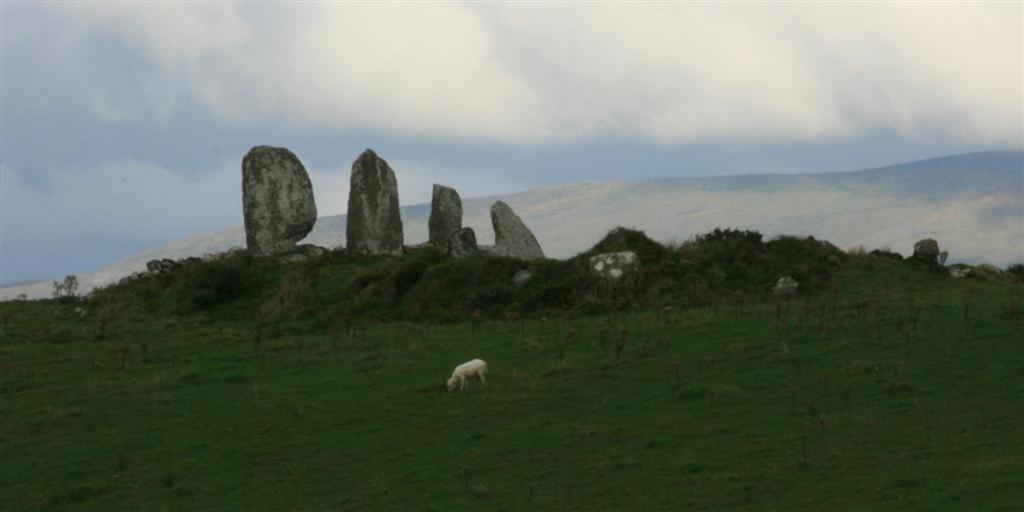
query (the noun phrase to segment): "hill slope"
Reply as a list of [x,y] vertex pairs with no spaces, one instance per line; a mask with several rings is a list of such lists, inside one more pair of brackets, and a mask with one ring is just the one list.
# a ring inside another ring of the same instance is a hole
[[[908,255],[916,239],[935,238],[950,254],[950,262],[986,262],[1002,265],[1024,261],[1024,153],[1004,151],[956,155],[860,171],[814,174],[767,174],[629,182],[574,183],[499,196],[464,199],[464,224],[474,229],[481,244],[493,243],[488,207],[498,198],[510,204],[534,232],[549,257],[567,258],[589,247],[615,226],[636,227],[658,241],[681,241],[719,226],[755,229],[769,237],[781,234],[809,235],[828,240],[841,247],[863,245],[870,248],[885,247]],[[156,258],[178,258],[219,252],[244,245],[244,229],[236,228],[216,234],[189,238],[123,260],[94,273],[79,276],[83,292],[145,268],[145,261]],[[328,247],[344,246],[345,216],[321,217],[305,242]],[[429,204],[402,207],[406,244],[426,241]],[[25,292],[31,298],[48,297],[52,288],[47,284],[2,289],[4,300]]]
[[[337,315],[380,289],[415,282],[407,296],[432,283],[447,282],[461,293],[429,294],[429,298],[467,298],[480,280],[463,271],[438,274],[448,266],[524,264],[499,258],[437,259],[417,277],[410,271],[431,252],[424,248],[401,258],[356,258],[341,251],[290,264],[241,252],[107,289],[90,298],[0,303],[0,447],[4,510],[890,510],[1017,510],[1024,496],[1020,399],[1024,383],[1018,336],[1024,320],[1024,298],[1019,277],[981,274],[956,280],[921,265],[868,255],[842,255],[822,242],[792,239],[756,244],[751,233],[713,233],[675,252],[641,239],[650,259],[670,260],[681,251],[694,263],[673,281],[706,298],[700,275],[718,276],[721,288],[739,273],[764,273],[772,261],[811,267],[822,253],[843,259],[822,291],[777,301],[759,285],[698,308],[673,300],[662,280],[633,283],[658,292],[656,306],[591,316],[567,310],[440,322],[428,311],[417,321],[373,322],[368,315]],[[465,392],[445,393],[444,382],[454,365],[476,356],[490,363],[486,384],[472,382]],[[221,280],[225,300],[191,310],[176,291]],[[574,261],[532,263],[560,269],[526,284],[552,290],[555,274],[570,274]],[[610,249],[615,241],[641,237],[609,235],[595,250]],[[409,298],[391,304],[401,312],[416,313]],[[223,278],[250,264],[239,283]],[[645,264],[640,274],[660,273],[657,263]]]

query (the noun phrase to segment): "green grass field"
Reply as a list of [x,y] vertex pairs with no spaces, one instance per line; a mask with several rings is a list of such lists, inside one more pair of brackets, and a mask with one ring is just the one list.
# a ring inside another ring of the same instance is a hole
[[[237,298],[182,311],[146,283],[118,287],[90,299],[0,303],[0,510],[1020,510],[1024,503],[1024,299],[1020,278],[955,279],[867,255],[843,264],[816,292],[781,301],[762,290],[726,294],[702,303],[666,293],[661,303],[648,293],[631,305],[594,312],[586,308],[524,310],[508,319],[495,308],[473,316],[370,321],[331,315],[329,296],[359,280],[356,272],[392,263],[321,265],[311,290],[284,293],[273,285]],[[489,361],[488,383],[448,394],[443,384],[456,364],[477,357]],[[266,279],[289,272],[276,265]]]

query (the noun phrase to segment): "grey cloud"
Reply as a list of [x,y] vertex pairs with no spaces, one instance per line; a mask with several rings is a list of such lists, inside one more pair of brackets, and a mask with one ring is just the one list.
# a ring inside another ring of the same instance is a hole
[[[904,136],[1018,144],[1021,138],[1021,5],[926,5],[722,6],[686,4],[497,7],[460,4],[398,5],[308,4],[297,5],[83,4],[7,9],[19,22],[43,16],[49,22],[4,38],[15,64],[26,55],[47,65],[26,67],[28,83],[47,82],[40,104],[59,104],[47,96],[64,95],[111,123],[138,116],[164,117],[185,103],[197,104],[223,122],[243,124],[269,122],[300,128],[379,131],[400,135],[538,143],[606,135],[637,137],[662,143],[714,140],[799,140],[850,137],[870,131],[891,130]],[[102,66],[110,54],[127,54],[129,86],[119,85],[120,70]],[[63,70],[63,54],[82,59]],[[96,51],[99,44],[117,47],[112,53]]]

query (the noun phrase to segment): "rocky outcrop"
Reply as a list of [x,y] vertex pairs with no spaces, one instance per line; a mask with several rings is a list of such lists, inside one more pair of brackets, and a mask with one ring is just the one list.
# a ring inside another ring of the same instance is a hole
[[914,252],[912,257],[929,263],[937,263],[940,252],[938,242],[933,239],[923,239],[915,243],[914,248]]
[[593,256],[589,258],[590,267],[595,274],[609,280],[617,280],[625,275],[638,269],[640,265],[639,259],[636,253],[632,251],[623,251],[619,252],[604,253]]
[[380,255],[402,255],[404,237],[399,207],[397,180],[394,172],[385,160],[378,157],[372,150],[367,149],[352,163],[346,232],[346,245],[348,249],[359,254]]
[[451,237],[454,232],[459,231],[462,227],[463,208],[459,195],[455,189],[434,183],[432,194],[431,211],[428,222],[429,242],[437,247],[441,248]]
[[778,279],[772,290],[776,296],[791,296],[797,293],[799,284],[795,279],[789,276],[783,276]]
[[491,206],[490,213],[495,236],[495,243],[493,251],[497,255],[526,260],[541,259],[545,257],[540,246],[533,234],[507,204],[501,201],[497,201]]
[[258,146],[251,149],[242,160],[243,185],[243,208],[247,247],[257,254],[266,255],[290,250],[311,231],[317,218],[317,214],[311,182],[303,165],[294,154],[285,148]]

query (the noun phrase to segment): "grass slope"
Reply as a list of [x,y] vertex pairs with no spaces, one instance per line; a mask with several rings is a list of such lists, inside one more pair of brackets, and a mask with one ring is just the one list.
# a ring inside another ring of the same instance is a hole
[[[953,280],[904,263],[868,256],[848,256],[838,265],[801,250],[765,249],[759,239],[746,256],[739,236],[728,259],[704,246],[649,252],[635,292],[603,290],[570,270],[580,262],[539,263],[531,269],[552,282],[475,298],[484,287],[442,288],[461,272],[513,271],[522,264],[498,259],[449,263],[421,253],[401,261],[352,258],[336,254],[293,265],[239,259],[195,271],[203,280],[149,278],[110,289],[88,300],[0,303],[0,510],[605,510],[840,509],[1015,510],[1024,502],[1024,372],[1021,281],[1007,277]],[[745,263],[798,253],[818,291],[787,301],[771,299],[760,270]],[[476,356],[490,362],[487,384],[448,394],[443,385],[453,366]],[[430,294],[460,291],[460,299],[443,299],[438,311],[427,307]],[[562,308],[571,289],[597,294]],[[365,320],[375,308],[383,321]]]

